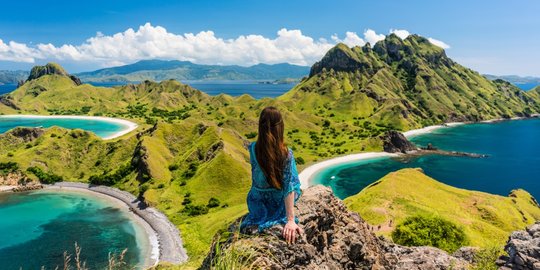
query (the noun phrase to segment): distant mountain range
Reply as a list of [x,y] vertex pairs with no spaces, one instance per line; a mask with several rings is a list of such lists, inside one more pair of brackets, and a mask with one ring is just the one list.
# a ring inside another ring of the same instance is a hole
[[309,74],[310,67],[293,65],[285,63],[272,65],[264,64],[260,64],[248,67],[233,65],[226,66],[214,65],[202,65],[196,64],[186,61],[143,60],[129,65],[102,69],[90,72],[86,72],[75,74],[84,82],[138,82],[146,80],[161,81],[170,79],[174,79],[179,81],[194,80],[202,80],[206,81],[217,80],[282,80],[288,78],[299,79]]
[[20,81],[22,80],[26,80],[30,73],[29,71],[15,70],[17,71],[7,70],[0,70],[0,85],[7,84],[16,84]]
[[500,76],[487,74],[484,74],[485,77],[491,80],[495,80],[500,79],[507,81],[525,90],[528,90],[536,86],[540,85],[540,77],[535,77],[529,76],[523,77],[515,75],[504,75]]

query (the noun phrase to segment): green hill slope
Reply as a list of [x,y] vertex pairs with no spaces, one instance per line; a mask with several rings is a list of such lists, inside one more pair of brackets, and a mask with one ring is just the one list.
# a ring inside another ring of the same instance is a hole
[[310,77],[284,96],[282,100],[290,100],[309,108],[331,108],[338,119],[349,114],[362,120],[386,125],[395,129],[402,130],[438,123],[454,121],[470,121],[519,115],[527,115],[540,110],[539,99],[502,80],[492,82],[478,73],[456,63],[446,56],[444,50],[432,44],[426,39],[414,34],[403,40],[392,34],[372,47],[368,44],[363,47],[350,48],[341,43],[332,49],[318,62],[311,69]]
[[[364,189],[358,194],[345,199],[346,205],[352,210],[357,212],[369,223],[376,226],[381,225],[380,233],[387,235],[401,222],[407,217],[421,214],[436,215],[453,222],[463,227],[473,246],[486,247],[493,245],[502,246],[511,232],[525,227],[540,219],[540,207],[530,194],[523,190],[515,190],[507,197],[500,196],[476,191],[470,191],[449,186],[439,182],[425,175],[418,169],[403,169],[391,173]],[[388,227],[391,220],[392,226]]]

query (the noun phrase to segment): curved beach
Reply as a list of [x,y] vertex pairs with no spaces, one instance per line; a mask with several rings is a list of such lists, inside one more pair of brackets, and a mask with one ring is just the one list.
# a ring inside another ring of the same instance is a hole
[[[309,166],[302,171],[299,175],[302,190],[310,186],[311,178],[318,172],[328,167],[334,166],[338,164],[356,161],[365,160],[382,157],[397,156],[401,154],[394,154],[383,152],[371,152],[367,153],[352,154],[322,161]],[[438,129],[452,127],[471,123],[475,122],[452,122],[444,124],[428,126],[423,128],[411,130],[404,132],[403,133],[405,137],[409,138],[424,134],[430,133]],[[492,123],[502,121],[519,120],[533,118],[539,118],[540,114],[533,114],[528,117],[514,117],[509,119],[505,118],[501,118],[481,121],[477,123]]]
[[[303,170],[299,175],[302,190],[303,189],[308,188],[310,185],[311,178],[317,173],[322,170],[328,167],[334,166],[338,164],[371,159],[383,157],[394,157],[400,155],[396,153],[378,152],[369,152],[365,153],[352,154],[344,156],[334,158],[322,161],[309,166]],[[466,124],[465,122],[453,122],[440,125],[435,125],[403,132],[404,136],[408,138],[432,132],[438,129],[456,126]]]
[[43,119],[47,118],[68,119],[95,120],[103,121],[120,125],[125,127],[124,129],[113,134],[109,136],[101,138],[104,140],[107,140],[116,138],[124,135],[129,133],[137,128],[138,126],[136,123],[123,119],[107,117],[97,116],[91,116],[63,115],[0,115],[0,117],[5,118],[27,118],[31,119],[32,118]]
[[148,237],[151,248],[144,261],[145,267],[150,267],[156,265],[160,262],[167,262],[177,264],[187,261],[188,257],[186,251],[183,246],[179,231],[174,224],[172,224],[164,214],[151,207],[141,208],[142,202],[130,193],[106,186],[94,186],[86,183],[68,182],[59,182],[52,185],[45,186],[46,189],[59,190],[69,190],[87,192],[100,196],[105,196],[118,202],[128,208],[128,211],[132,212],[136,218],[134,220],[145,229],[146,234]]

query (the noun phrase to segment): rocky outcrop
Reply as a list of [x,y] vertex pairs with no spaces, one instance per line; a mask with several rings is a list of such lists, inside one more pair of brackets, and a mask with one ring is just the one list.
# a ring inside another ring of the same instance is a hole
[[512,233],[507,242],[505,249],[508,255],[503,256],[496,262],[500,266],[499,270],[540,270],[540,220],[523,231],[516,231]]
[[[297,217],[305,232],[294,245],[289,245],[283,240],[280,226],[273,227],[261,234],[246,235],[235,233],[230,236],[222,238],[226,234],[220,235],[214,243],[201,269],[210,269],[217,252],[228,252],[232,249],[248,251],[251,259],[250,264],[254,269],[422,269],[465,269],[468,264],[463,260],[449,255],[439,249],[427,247],[404,247],[391,243],[384,239],[378,237],[371,231],[370,227],[358,214],[348,211],[342,201],[334,196],[329,188],[321,186],[316,186],[306,189],[297,205]],[[236,226],[231,226],[230,232],[237,232]]]
[[380,137],[383,142],[383,148],[385,152],[392,153],[408,153],[406,152],[417,150],[417,147],[405,137],[402,133],[395,131],[389,131]]
[[12,136],[20,139],[24,141],[25,142],[30,142],[38,138],[44,134],[45,130],[42,128],[33,128],[17,127],[10,131],[8,134]]
[[69,77],[76,85],[80,85],[82,84],[81,80],[77,77],[73,75],[69,75],[61,66],[55,63],[49,63],[44,66],[37,66],[33,67],[26,81],[29,81],[34,80],[46,75],[59,75]]

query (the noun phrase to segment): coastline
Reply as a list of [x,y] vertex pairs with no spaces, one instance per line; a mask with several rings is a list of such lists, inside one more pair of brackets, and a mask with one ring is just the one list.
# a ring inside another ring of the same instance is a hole
[[140,202],[136,197],[129,193],[118,189],[105,186],[93,186],[85,183],[71,182],[59,182],[52,185],[44,185],[44,190],[62,191],[62,190],[83,192],[104,198],[114,202],[119,206],[132,213],[135,218],[133,220],[144,229],[150,245],[150,252],[144,255],[144,267],[151,267],[156,265],[161,262],[167,262],[175,264],[179,264],[187,261],[188,257],[186,251],[183,246],[179,231],[174,224],[171,223],[166,216],[153,207],[140,208]]
[[106,137],[102,137],[103,140],[108,140],[116,138],[124,135],[129,133],[137,128],[138,126],[136,123],[123,119],[109,117],[97,116],[89,116],[67,115],[18,115],[0,115],[0,118],[43,118],[41,119],[47,118],[70,119],[93,120],[98,120],[111,123],[114,123],[126,127],[124,129]]
[[[299,173],[299,177],[302,189],[309,188],[311,180],[315,174],[329,167],[339,164],[363,160],[367,160],[382,157],[386,157],[399,156],[400,154],[389,153],[385,152],[368,152],[366,153],[360,153],[337,157],[315,163],[305,168]],[[411,138],[420,135],[426,134],[442,128],[448,128],[466,124],[479,123],[493,123],[503,121],[519,120],[536,118],[540,118],[540,114],[531,114],[530,117],[497,118],[497,119],[486,120],[477,122],[453,122],[437,125],[428,126],[423,128],[410,130],[402,133],[407,138]]]

